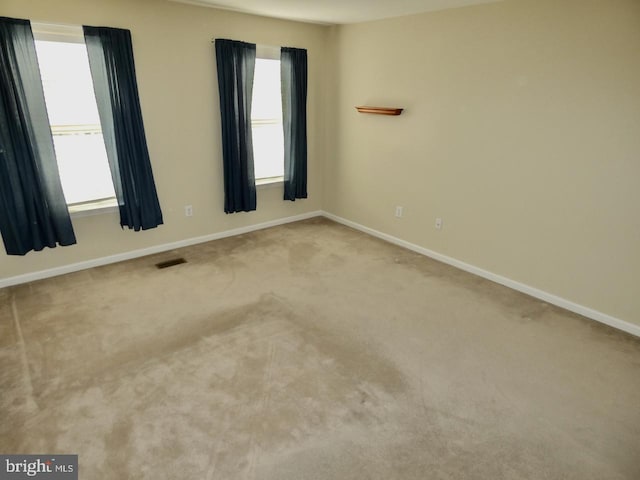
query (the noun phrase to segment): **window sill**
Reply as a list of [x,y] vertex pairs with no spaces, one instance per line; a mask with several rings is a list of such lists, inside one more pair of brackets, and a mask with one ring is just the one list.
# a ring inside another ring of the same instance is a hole
[[68,205],[69,214],[74,218],[119,212],[117,201],[114,197],[108,199],[100,200],[89,202]]
[[275,188],[283,185],[285,179],[281,176],[276,177],[272,177],[256,179],[255,184],[256,184],[256,188],[260,189]]

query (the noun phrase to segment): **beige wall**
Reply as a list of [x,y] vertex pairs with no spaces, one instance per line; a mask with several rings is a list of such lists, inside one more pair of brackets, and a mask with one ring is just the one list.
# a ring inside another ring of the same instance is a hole
[[[118,26],[132,30],[142,106],[153,165],[166,225],[148,232],[120,231],[115,214],[74,219],[79,245],[29,254],[24,258],[0,256],[0,279],[322,209],[331,213],[640,326],[640,188],[640,3],[636,0],[518,0],[375,22],[330,28],[276,20],[156,0],[3,0],[1,15],[29,18],[34,21]],[[224,215],[223,206],[219,112],[211,37],[226,37],[267,44],[303,47],[309,49],[309,200],[292,203],[281,201],[281,189],[259,190],[257,213]],[[362,104],[397,106],[407,109],[399,118],[357,114],[353,107]],[[192,203],[196,215],[190,219],[183,216],[183,205]],[[438,232],[433,226],[436,215],[444,218],[444,228]],[[396,204],[404,207],[403,219],[393,217]]]
[[[337,215],[640,326],[640,1],[634,0],[509,0],[500,3],[336,28],[330,33],[338,56],[335,111],[336,119],[330,138],[337,148],[327,161],[324,209]],[[399,118],[356,114],[355,105],[401,106],[407,109]],[[436,216],[443,217],[444,227],[440,232],[433,227]],[[403,219],[393,217],[396,204],[404,207]]]
[[[23,257],[13,257],[0,253],[0,279],[228,230],[318,210],[322,201],[322,160],[324,156],[324,115],[323,100],[326,27],[283,21],[158,0],[2,0],[0,15],[29,19],[34,22],[103,25],[131,29],[141,103],[152,164],[165,224],[157,229],[141,232],[120,230],[118,214],[73,218],[78,242],[75,246],[32,252]],[[309,199],[292,202],[282,201],[282,188],[259,189],[257,212],[225,215],[223,211],[223,187],[219,105],[214,51],[211,39],[215,37],[230,38],[269,45],[307,48],[309,55],[309,89],[308,106],[309,134]],[[194,217],[185,218],[183,206],[193,204]]]

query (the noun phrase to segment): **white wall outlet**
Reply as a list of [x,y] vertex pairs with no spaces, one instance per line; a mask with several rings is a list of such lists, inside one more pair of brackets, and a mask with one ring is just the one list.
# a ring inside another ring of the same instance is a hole
[[193,216],[193,209],[192,205],[186,205],[184,208],[185,216],[189,217]]
[[443,223],[442,218],[438,217],[435,220],[435,228],[439,230],[443,228],[442,227]]
[[396,206],[395,211],[395,217],[401,218],[403,214],[403,207],[401,206]]

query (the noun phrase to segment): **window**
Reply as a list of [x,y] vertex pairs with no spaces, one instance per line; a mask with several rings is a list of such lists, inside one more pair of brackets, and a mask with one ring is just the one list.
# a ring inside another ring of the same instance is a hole
[[115,205],[115,194],[102,133],[83,33],[81,27],[43,26],[33,25],[36,48],[48,114],[52,132],[61,181],[67,203],[72,211]]
[[[268,183],[282,180],[284,173],[284,145],[282,116],[279,49],[275,54],[278,59],[268,58],[256,58],[252,102],[252,126],[255,178],[263,183]],[[265,55],[258,47],[258,55]]]

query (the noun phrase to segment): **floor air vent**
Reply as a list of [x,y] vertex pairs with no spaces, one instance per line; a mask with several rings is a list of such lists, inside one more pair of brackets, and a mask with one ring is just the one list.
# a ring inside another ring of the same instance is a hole
[[163,269],[177,265],[187,263],[185,259],[183,258],[175,258],[177,259],[173,259],[166,261],[158,263],[155,266],[159,269]]

